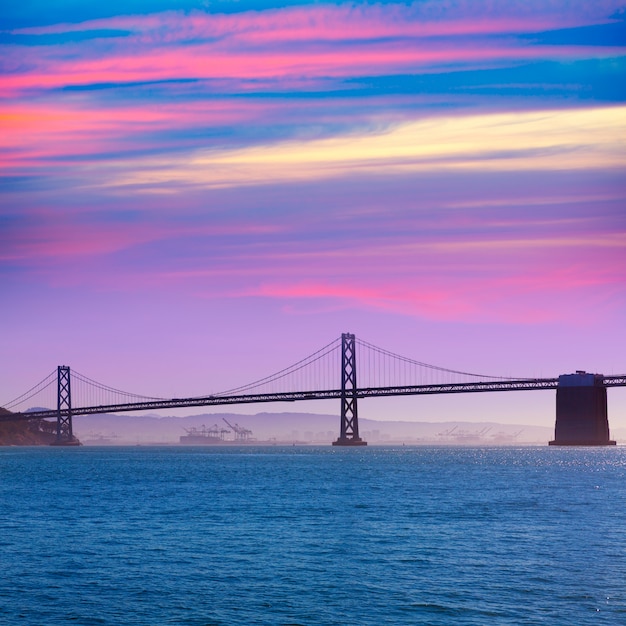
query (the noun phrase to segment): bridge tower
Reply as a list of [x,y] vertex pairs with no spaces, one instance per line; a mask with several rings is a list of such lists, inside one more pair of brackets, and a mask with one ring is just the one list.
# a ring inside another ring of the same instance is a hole
[[70,372],[70,366],[58,366],[57,395],[57,432],[56,441],[50,445],[63,446],[75,446],[81,444],[73,434],[72,427],[72,418]]
[[609,439],[609,432],[607,402],[607,394],[603,375],[591,374],[578,370],[576,374],[560,375],[558,381],[556,399],[556,414],[555,439],[548,445],[567,446],[597,446],[616,445],[615,441]]
[[357,401],[357,382],[356,349],[355,334],[342,333],[341,368],[342,382],[341,391],[341,412],[340,437],[331,445],[338,446],[363,446],[368,444],[359,437]]

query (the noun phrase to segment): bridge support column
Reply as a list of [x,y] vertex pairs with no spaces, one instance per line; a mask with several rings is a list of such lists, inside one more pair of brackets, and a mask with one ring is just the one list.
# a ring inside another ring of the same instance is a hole
[[57,446],[75,446],[80,445],[79,440],[73,435],[72,424],[71,392],[70,375],[70,366],[58,366],[57,401],[57,426],[56,441],[51,444]]
[[341,412],[340,437],[331,445],[338,446],[364,446],[368,444],[359,437],[357,399],[356,349],[355,334],[343,333],[342,338],[341,371],[342,375],[341,398]]
[[559,376],[556,400],[556,414],[555,439],[548,445],[567,446],[599,446],[613,445],[617,443],[609,438],[609,431],[606,388],[603,381],[603,376],[579,371],[575,374]]

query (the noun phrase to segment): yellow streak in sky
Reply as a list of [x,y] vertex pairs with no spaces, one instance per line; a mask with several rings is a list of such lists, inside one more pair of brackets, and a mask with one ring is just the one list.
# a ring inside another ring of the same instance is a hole
[[626,163],[626,107],[605,107],[601,108],[489,114],[429,118],[401,124],[381,133],[342,136],[328,139],[291,141],[235,150],[213,151],[203,149],[174,160],[151,159],[123,163],[125,173],[115,177],[114,185],[160,186],[174,184],[208,187],[222,187],[323,179],[341,176],[460,170],[494,171],[587,169],[623,167]]

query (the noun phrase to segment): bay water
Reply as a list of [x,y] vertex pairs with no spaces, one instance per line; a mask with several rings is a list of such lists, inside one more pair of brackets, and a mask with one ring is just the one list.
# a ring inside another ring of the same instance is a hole
[[464,447],[370,447],[364,448],[227,446],[223,447],[152,447],[0,448],[0,624],[48,625],[65,624],[217,625],[542,624],[626,624],[626,448]]

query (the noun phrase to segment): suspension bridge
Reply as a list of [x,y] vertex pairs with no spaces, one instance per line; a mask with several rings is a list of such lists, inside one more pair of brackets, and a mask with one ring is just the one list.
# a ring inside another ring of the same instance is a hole
[[[80,445],[73,432],[72,416],[192,407],[337,399],[340,403],[340,424],[338,439],[332,445],[345,446],[358,446],[367,444],[359,435],[358,416],[358,399],[374,397],[551,389],[557,391],[555,438],[551,445],[612,445],[609,434],[606,394],[607,387],[626,386],[626,376],[606,376],[579,371],[554,378],[513,378],[465,372],[424,363],[389,351],[359,339],[350,333],[344,333],[341,337],[294,364],[273,374],[239,387],[220,392],[182,398],[162,398],[131,393],[102,384],[64,365],[60,366],[32,388],[4,405],[0,421],[52,419],[56,421],[56,445]],[[30,408],[34,406],[56,406],[50,409]]]

